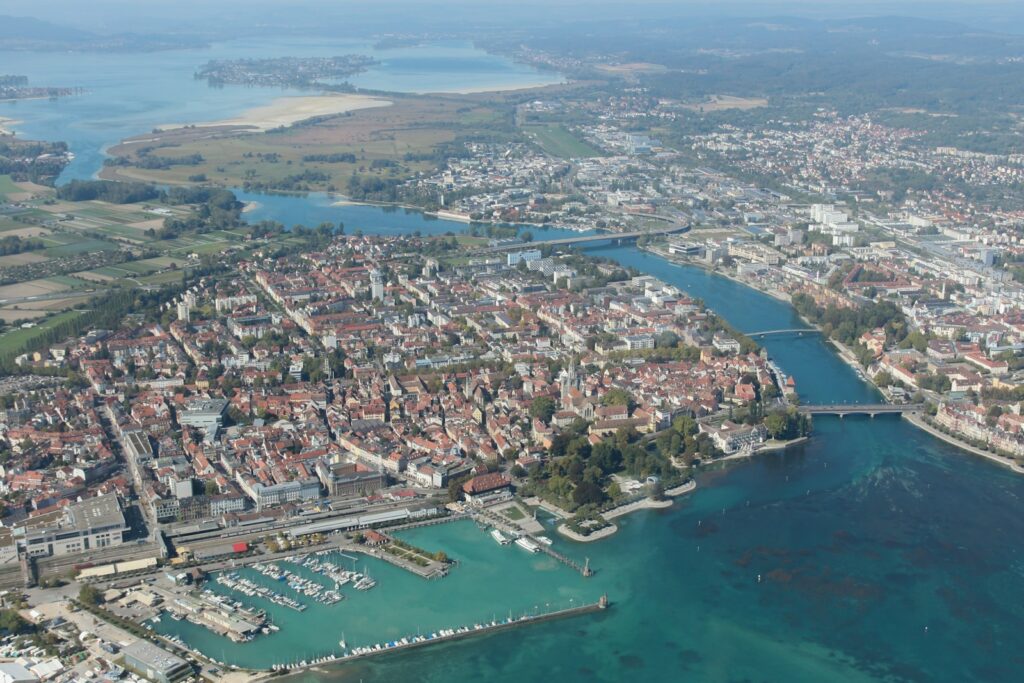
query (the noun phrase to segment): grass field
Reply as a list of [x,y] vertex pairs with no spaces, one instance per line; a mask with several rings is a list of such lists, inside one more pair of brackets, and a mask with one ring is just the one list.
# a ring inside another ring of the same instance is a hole
[[43,251],[52,256],[68,256],[98,251],[115,251],[119,249],[118,245],[105,241],[96,239],[79,237],[74,235],[61,234],[59,237],[52,235],[51,237],[62,242]]
[[0,355],[17,355],[25,351],[36,339],[49,330],[68,320],[73,320],[87,313],[86,311],[67,311],[67,312],[55,315],[45,320],[34,327],[25,329],[21,328],[12,330],[0,335]]
[[8,195],[12,194],[23,193],[22,189],[16,186],[9,175],[0,175],[0,197],[5,197]]
[[166,271],[147,276],[136,278],[137,282],[143,285],[162,285],[174,283],[179,284],[183,281],[184,271]]
[[523,128],[548,154],[565,159],[601,156],[601,152],[577,137],[560,125],[554,124],[547,125],[531,125]]

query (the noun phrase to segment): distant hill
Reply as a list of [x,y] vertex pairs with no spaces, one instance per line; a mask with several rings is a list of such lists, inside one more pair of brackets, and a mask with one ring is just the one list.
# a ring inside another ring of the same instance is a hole
[[4,41],[39,42],[86,42],[95,38],[95,35],[84,31],[28,17],[20,17],[5,15],[0,15],[0,40]]
[[202,46],[206,42],[190,35],[163,35],[126,33],[103,35],[33,18],[4,15],[0,15],[0,49],[14,50],[105,51],[147,51]]

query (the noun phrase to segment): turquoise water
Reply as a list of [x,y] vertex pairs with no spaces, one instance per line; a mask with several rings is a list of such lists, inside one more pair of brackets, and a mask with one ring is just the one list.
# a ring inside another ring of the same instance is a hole
[[199,66],[212,59],[288,56],[326,56],[351,53],[367,54],[381,63],[349,79],[355,86],[397,92],[450,92],[483,89],[505,89],[561,82],[562,77],[480,51],[467,42],[432,43],[424,46],[377,50],[367,41],[281,38],[231,41],[204,48],[139,54],[0,52],[0,72],[28,76],[32,85],[84,87],[87,94],[53,100],[0,101],[0,117],[22,121],[12,127],[24,138],[67,141],[76,157],[61,176],[61,181],[92,177],[102,166],[105,149],[127,137],[142,134],[160,125],[207,122],[229,118],[280,96],[300,91],[240,86],[210,87],[192,76]]
[[[340,652],[338,641],[344,636],[349,647],[382,643],[421,633],[429,634],[442,628],[494,621],[597,601],[600,588],[548,556],[528,553],[514,545],[500,546],[471,521],[416,529],[397,534],[402,538],[429,551],[443,549],[460,564],[443,580],[426,580],[379,560],[359,556],[355,564],[335,552],[327,559],[339,566],[369,573],[379,584],[369,591],[357,591],[349,585],[340,589],[347,599],[329,607],[291,591],[284,582],[277,582],[250,568],[238,570],[242,576],[307,603],[308,608],[302,613],[233,591],[211,581],[208,585],[214,592],[230,596],[254,607],[264,608],[281,630],[247,643],[235,643],[185,621],[177,622],[165,617],[156,627],[163,633],[176,634],[222,662],[267,668],[279,663],[290,663]],[[317,581],[318,575],[293,563],[279,562],[281,567]],[[329,587],[329,581],[321,576],[318,580]]]
[[[669,510],[641,512],[621,520],[621,531],[607,540],[585,546],[558,540],[571,555],[588,557],[599,572],[588,581],[567,575],[572,590],[607,592],[614,605],[606,612],[337,667],[329,674],[303,674],[303,680],[423,681],[484,680],[620,681],[639,676],[645,681],[709,681],[1016,680],[1021,662],[1024,622],[1017,607],[1024,599],[1024,523],[1016,513],[1024,496],[1024,478],[958,451],[891,417],[817,418],[815,438],[804,447],[702,472],[698,490]],[[678,266],[632,247],[599,247],[590,251],[650,273],[700,298],[744,332],[803,326],[790,306],[729,280],[695,268]],[[794,377],[805,402],[870,401],[878,397],[818,336],[782,336],[763,341],[773,358]],[[494,590],[497,602],[524,589],[514,573]],[[422,544],[459,547],[469,540],[428,538]],[[403,229],[425,229],[415,214],[402,214]],[[445,603],[456,615],[466,614],[468,598]]]
[[[637,513],[622,520],[619,534],[586,547],[557,539],[558,546],[576,558],[589,557],[598,574],[589,580],[514,547],[502,548],[469,523],[410,531],[409,540],[430,549],[441,549],[463,562],[448,579],[428,583],[373,560],[367,563],[379,586],[331,608],[275,614],[282,632],[241,646],[165,619],[161,628],[178,629],[220,660],[256,665],[320,656],[334,648],[342,630],[352,645],[524,610],[608,593],[614,606],[601,614],[554,622],[340,667],[326,675],[305,674],[305,680],[422,681],[705,681],[1018,680],[1024,642],[1024,561],[1023,478],[936,441],[895,418],[822,418],[817,419],[815,439],[800,449],[703,471],[698,490],[669,510]],[[215,56],[336,53],[338,44],[258,43],[134,56],[2,54],[3,72],[28,74],[37,85],[86,85],[91,94],[54,102],[0,103],[0,115],[26,121],[18,127],[27,137],[69,140],[78,157],[63,177],[89,177],[100,167],[104,146],[163,123],[212,120],[267,102],[274,91],[240,88],[213,90],[190,78],[195,66]],[[743,331],[801,326],[791,308],[764,295],[698,269],[679,267],[630,247],[603,247],[593,251],[667,280],[703,300]],[[538,74],[517,65],[494,65],[467,46],[441,46],[435,57],[410,47],[364,78],[363,86],[455,91],[486,79],[507,84],[534,82]],[[873,400],[875,395],[818,337],[772,337],[763,342],[777,362],[795,377],[805,402]],[[311,225],[330,219],[372,233],[463,231],[464,224],[429,219],[416,212],[387,212],[375,207],[334,207],[325,196],[306,199],[252,196],[262,206],[248,216]],[[470,67],[447,50],[481,61]]]

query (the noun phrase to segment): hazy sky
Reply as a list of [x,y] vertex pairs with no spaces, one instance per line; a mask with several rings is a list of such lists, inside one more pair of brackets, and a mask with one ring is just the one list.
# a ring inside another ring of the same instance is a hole
[[619,0],[450,0],[446,2],[399,0],[0,0],[0,14],[32,17],[102,32],[204,30],[216,27],[245,27],[284,21],[293,26],[314,25],[325,18],[353,25],[365,23],[377,27],[393,24],[396,30],[409,30],[419,22],[430,30],[440,30],[453,15],[475,22],[515,23],[570,21],[579,16],[590,21],[620,18],[707,16],[721,15],[748,16],[785,15],[821,18],[891,15],[903,15],[952,20],[992,30],[1024,32],[1024,2],[1005,0],[956,1],[940,0],[870,0],[863,2],[840,0]]

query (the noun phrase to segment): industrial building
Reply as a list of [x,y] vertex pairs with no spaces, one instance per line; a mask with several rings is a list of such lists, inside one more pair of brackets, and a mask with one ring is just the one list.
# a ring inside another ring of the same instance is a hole
[[175,683],[192,675],[192,668],[185,660],[145,640],[139,639],[127,646],[122,650],[125,666],[148,679],[157,683]]

